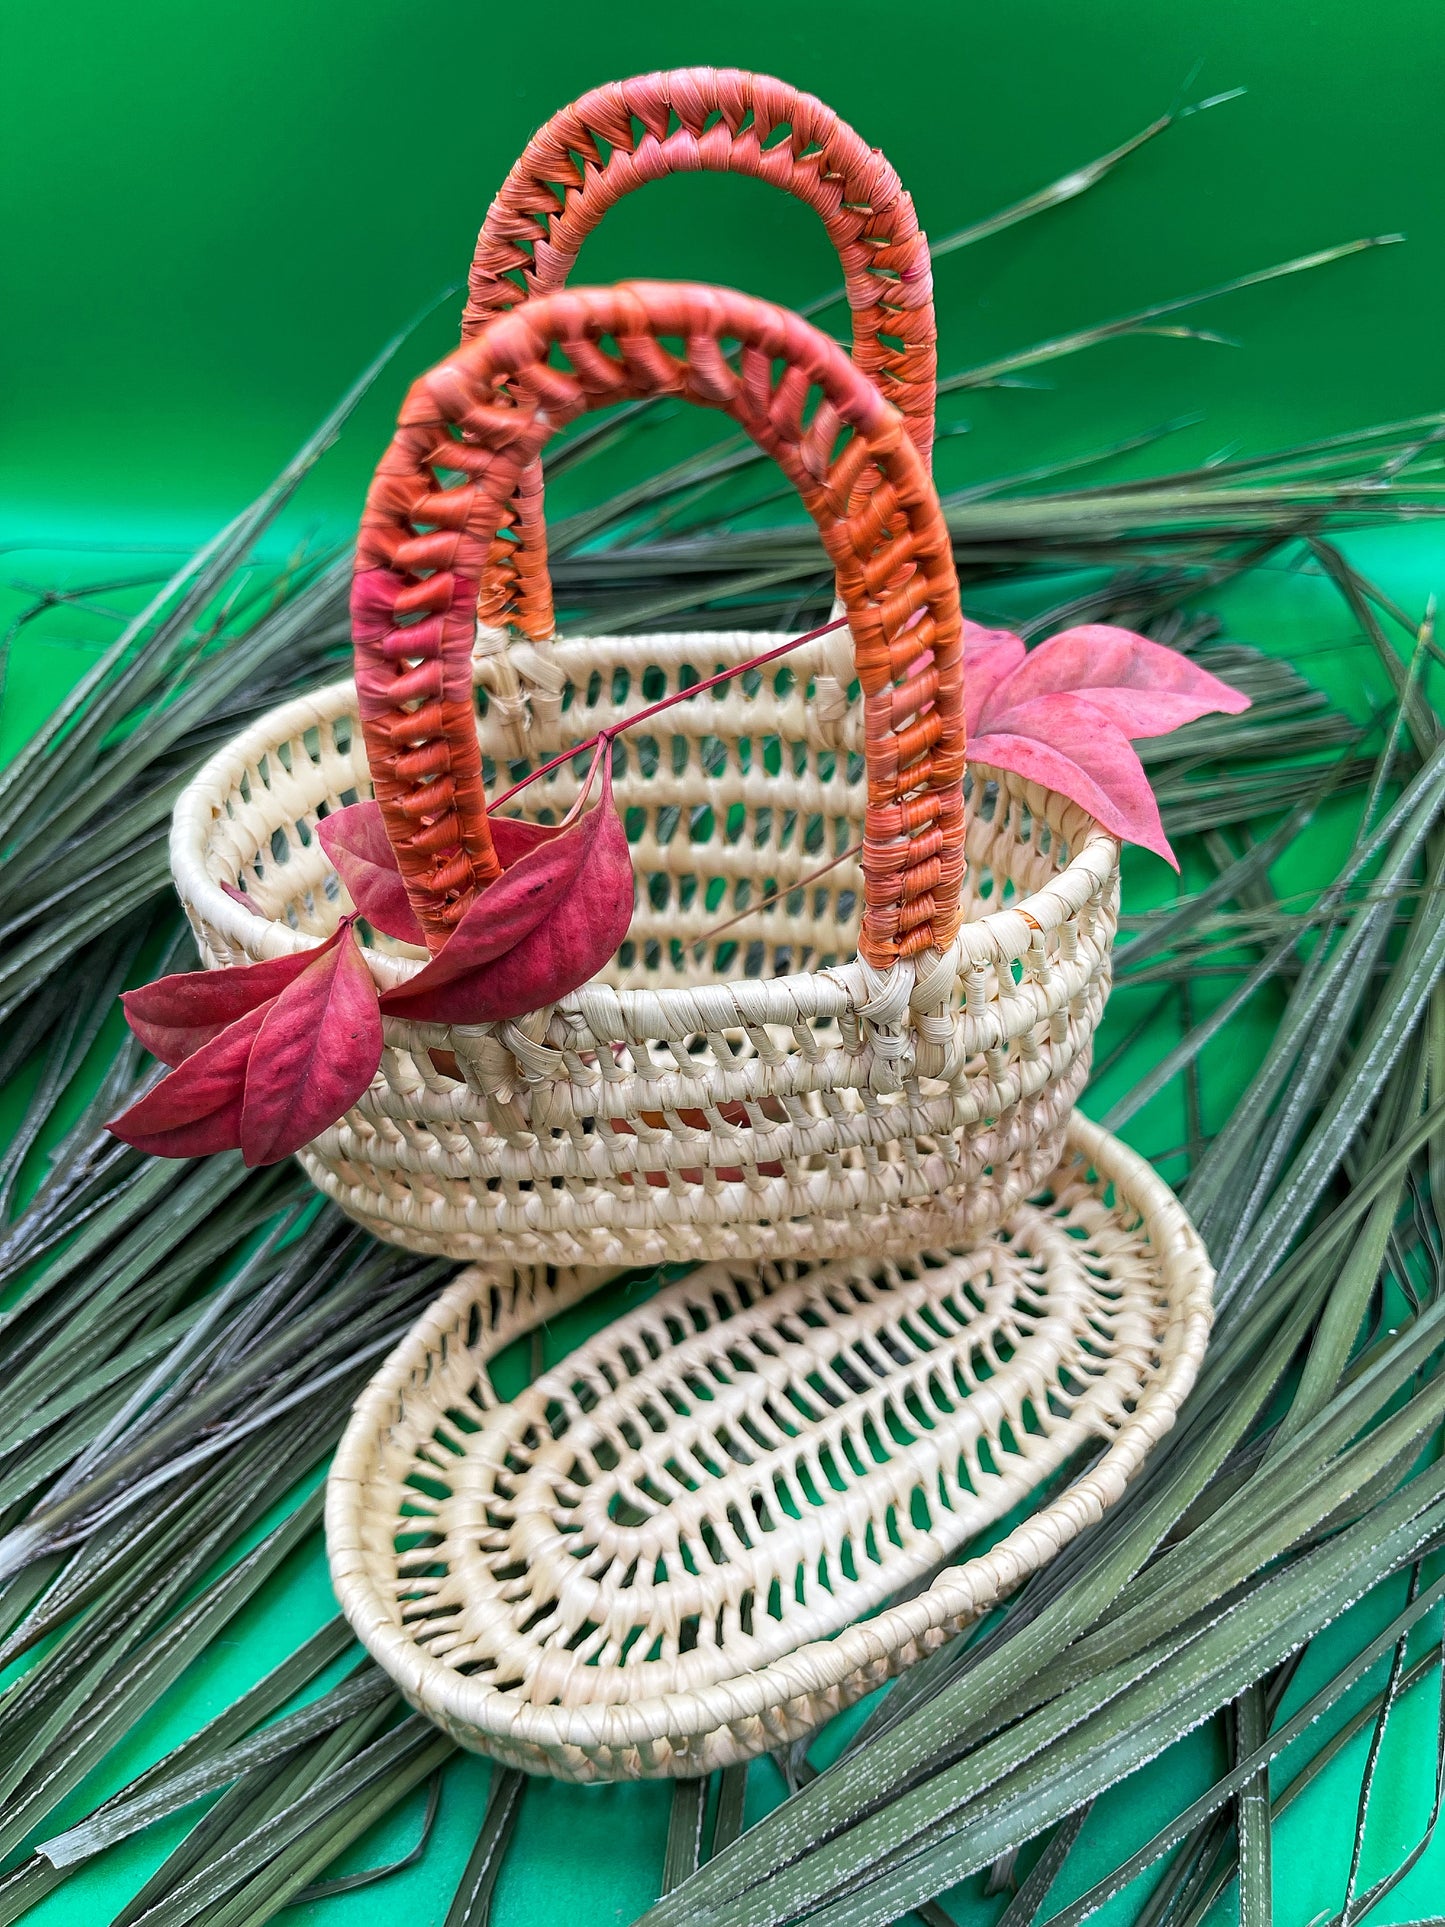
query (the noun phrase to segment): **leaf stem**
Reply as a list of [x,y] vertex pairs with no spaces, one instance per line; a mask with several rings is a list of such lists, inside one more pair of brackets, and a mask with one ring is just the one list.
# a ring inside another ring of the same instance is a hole
[[693,943],[693,951],[698,954],[712,941],[747,918],[757,914],[796,891],[803,889],[850,859],[861,855],[864,846],[860,840],[826,863],[765,895],[755,904],[751,904],[733,916],[703,932]]
[[590,750],[682,702],[702,694],[749,670],[760,669],[788,654],[802,645],[845,627],[848,618],[840,617],[745,661],[722,670],[711,677],[672,693],[560,753],[522,777],[490,806],[489,814],[494,813],[532,783]]

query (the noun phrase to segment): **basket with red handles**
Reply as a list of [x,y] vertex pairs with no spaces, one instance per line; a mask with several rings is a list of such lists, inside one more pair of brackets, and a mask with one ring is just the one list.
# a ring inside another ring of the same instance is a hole
[[[179,799],[172,868],[210,975],[134,994],[132,1022],[177,1069],[119,1127],[155,1151],[240,1147],[252,1163],[297,1151],[316,1185],[380,1237],[424,1253],[581,1266],[917,1250],[992,1231],[1057,1165],[1108,987],[1120,858],[1108,785],[1051,787],[1062,754],[1027,717],[1055,714],[1085,649],[1129,653],[1116,630],[1047,654],[962,622],[948,530],[930,475],[936,347],[926,243],[893,169],[822,104],[774,80],[708,69],[600,88],[554,118],[526,149],[482,227],[461,348],[412,387],[368,498],[355,559],[355,677],[271,712],[214,756]],[[840,619],[808,640],[713,631],[606,636],[557,633],[547,567],[540,464],[549,441],[591,411],[661,396],[722,413],[778,464],[812,518],[835,575]],[[741,292],[663,283],[568,291],[563,284],[583,238],[620,194],[673,170],[750,173],[800,197],[819,213],[845,267],[853,354],[797,316]],[[1127,663],[1082,740],[1146,733]],[[1172,718],[1222,705],[1221,685],[1182,664]],[[966,763],[965,680],[977,736],[977,759]]]

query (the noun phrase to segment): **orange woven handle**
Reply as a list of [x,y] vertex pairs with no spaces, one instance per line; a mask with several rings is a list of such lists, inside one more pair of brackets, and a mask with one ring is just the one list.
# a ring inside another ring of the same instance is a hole
[[963,858],[964,721],[960,610],[949,537],[924,461],[896,411],[838,344],[789,312],[735,291],[675,284],[643,283],[541,297],[500,318],[412,387],[369,492],[358,541],[353,607],[357,689],[372,778],[413,905],[434,949],[444,942],[476,890],[500,874],[487,822],[470,674],[476,588],[519,478],[555,432],[589,410],[665,393],[725,412],[779,463],[818,525],[848,614],[864,701],[867,778],[861,954],[875,966],[949,942],[958,927]]
[[[529,144],[489,210],[477,243],[463,328],[464,339],[524,297],[562,288],[585,238],[621,196],[648,182],[676,172],[733,172],[764,179],[815,208],[841,258],[853,324],[855,362],[901,411],[926,465],[930,456],[935,412],[936,342],[929,252],[910,199],[890,164],[820,101],[778,80],[735,70],[692,68],[643,76],[597,88],[552,118]],[[535,465],[522,474],[506,525],[516,539],[483,573],[478,614],[491,626],[512,622],[535,641],[551,636],[555,622],[546,559],[541,473]]]

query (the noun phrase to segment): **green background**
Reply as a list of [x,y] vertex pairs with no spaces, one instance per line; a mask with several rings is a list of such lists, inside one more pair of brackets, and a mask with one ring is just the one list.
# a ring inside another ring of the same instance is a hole
[[[946,418],[969,426],[940,456],[946,485],[1075,455],[1186,414],[1202,418],[1135,464],[1168,467],[1238,445],[1248,451],[1441,406],[1437,322],[1445,271],[1439,87],[1445,28],[1437,1],[1168,0],[882,5],[744,0],[712,19],[697,8],[360,4],[336,0],[14,6],[3,26],[8,85],[0,173],[3,436],[0,440],[0,608],[16,608],[33,587],[94,578],[108,545],[190,546],[254,495],[391,331],[462,275],[485,205],[533,127],[582,88],[635,71],[698,60],[771,69],[823,96],[895,161],[936,239],[1117,144],[1172,107],[1244,86],[1245,97],[1185,120],[1084,201],[940,262],[941,367],[946,371],[1335,242],[1403,230],[1409,243],[1215,303],[1197,317],[1239,346],[1165,338],[1122,342],[1058,364],[1035,385],[966,395]],[[626,202],[584,251],[580,279],[646,274],[706,277],[800,303],[835,281],[824,237],[810,213],[750,182],[680,179]],[[531,1791],[493,1913],[497,1925],[629,1922],[656,1892],[668,1802],[659,1788],[567,1789],[543,1784]],[[323,1562],[303,1556],[135,1735],[126,1772],[156,1758],[331,1613]],[[1382,688],[1326,588],[1302,574],[1271,573],[1228,599],[1232,634],[1293,653],[1361,715]],[[1348,1857],[1362,1738],[1279,1828],[1275,1918],[1291,1927],[1337,1905]],[[296,1911],[297,1921],[440,1923],[479,1816],[488,1769],[470,1760],[449,1773],[436,1837],[423,1865],[374,1890]],[[291,514],[289,534],[347,533],[403,383],[455,338],[455,301],[422,327]],[[1057,1906],[1137,1843],[1219,1764],[1203,1735],[1102,1801],[1053,1901]],[[1396,1715],[1378,1783],[1364,1877],[1383,1871],[1414,1839],[1428,1811],[1435,1715],[1424,1687]],[[94,651],[99,625],[73,610],[38,628],[11,669],[0,726],[12,747]],[[37,1920],[101,1922],[176,1840],[170,1826],[130,1843],[58,1894]],[[1368,539],[1357,552],[1414,606],[1437,580],[1438,543],[1418,531]],[[1437,1846],[1379,1915],[1394,1922],[1445,1909],[1445,1850]],[[1127,1134],[1155,1154],[1179,1142],[1178,1120],[1156,1105]],[[415,1804],[354,1859],[384,1859],[415,1835]],[[1205,1070],[1221,1100],[1249,1066],[1219,1052]],[[1132,909],[1165,887],[1157,864],[1130,868]],[[1326,1640],[1291,1689],[1292,1706],[1330,1669]],[[991,1920],[999,1905],[968,1894],[950,1903],[962,1922]],[[778,1796],[767,1764],[752,1774],[751,1810]],[[552,1357],[576,1342],[595,1310],[550,1335]],[[1142,1884],[1103,1918],[1132,1918]],[[1126,1060],[1096,1115],[1140,1067]],[[1131,1019],[1120,999],[1104,1047]]]
[[[1435,407],[1445,238],[1439,82],[1445,37],[1438,0],[1009,0],[910,0],[735,0],[727,7],[416,0],[133,0],[9,0],[0,182],[0,308],[6,328],[0,506],[12,535],[198,538],[257,491],[391,331],[464,273],[484,209],[528,135],[556,108],[599,81],[699,60],[771,70],[822,96],[891,157],[935,240],[1114,146],[1173,106],[1243,86],[1245,97],[1180,124],[1094,196],[939,264],[943,370],[1339,241],[1403,230],[1409,245],[1216,303],[1198,319],[1243,341],[1240,349],[1166,339],[1113,345],[1059,368],[1052,387],[963,397],[974,431],[949,459],[982,476],[1202,410],[1179,452],[1199,456],[1239,439],[1254,447]],[[637,273],[719,280],[797,304],[836,281],[824,235],[811,212],[756,182],[689,176],[624,202],[585,249],[578,273],[599,282]],[[405,370],[400,369],[309,504],[349,525]],[[455,337],[441,315],[406,364],[412,374]]]

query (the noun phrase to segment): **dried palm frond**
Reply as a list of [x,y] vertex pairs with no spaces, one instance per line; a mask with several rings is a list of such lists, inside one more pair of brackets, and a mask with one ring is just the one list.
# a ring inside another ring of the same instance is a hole
[[[1195,1924],[1237,1876],[1245,1918],[1266,1921],[1273,1821],[1348,1742],[1439,1673],[1421,1632],[1445,1592],[1429,1556],[1445,1546],[1445,1477],[1435,1455],[1445,1411],[1445,1248],[1437,1208],[1445,1187],[1445,749],[1433,699],[1434,637],[1361,576],[1336,538],[1350,524],[1440,512],[1442,415],[1256,457],[1078,489],[1079,460],[957,492],[947,507],[972,603],[1029,583],[1031,633],[1101,618],[1146,628],[1249,691],[1255,707],[1145,746],[1169,836],[1185,845],[1187,885],[1175,900],[1128,920],[1092,1100],[1111,1125],[1177,1103],[1185,1195],[1220,1265],[1219,1329],[1183,1419],[1123,1501],[995,1616],[896,1682],[822,1772],[801,1747],[783,1763],[788,1798],[744,1832],[744,1770],[676,1788],[652,1927],[948,1922],[947,1890],[991,1875],[999,1927],[1041,1918],[1101,1795],[1198,1725],[1218,1728],[1229,1770],[1049,1924],[1070,1927],[1170,1855],[1141,1920]],[[316,1538],[318,1477],[358,1388],[446,1270],[373,1245],[286,1169],[247,1173],[231,1155],[181,1166],[144,1159],[99,1128],[147,1078],[138,1049],[102,1026],[117,987],[185,956],[163,850],[171,801],[202,755],[272,704],[343,671],[346,559],[315,555],[278,569],[256,547],[364,387],[365,377],[270,491],[157,591],[0,778],[0,1083],[21,1092],[18,1132],[0,1167],[0,1350],[0,1927],[150,1828],[191,1818],[116,1921],[239,1927],[424,1861],[452,1743],[413,1715],[333,1620],[171,1750],[136,1772],[132,1736]],[[553,529],[560,600],[599,627],[804,625],[832,595],[811,530],[759,527],[752,454],[719,443]],[[1227,638],[1201,610],[1212,591],[1287,555],[1310,557],[1389,674],[1393,705],[1372,721],[1345,716],[1294,669]],[[446,1923],[484,1922],[525,1783],[498,1771]],[[971,387],[1173,319],[1193,296],[1042,344],[953,379]],[[1164,129],[1168,116],[1108,155],[943,244],[960,248],[1082,193]],[[1384,1619],[1306,1689],[1298,1655],[1362,1596],[1386,1601]],[[330,1875],[340,1856],[422,1789],[419,1844],[391,1862]],[[1306,850],[1322,863],[1342,813],[1352,828],[1322,893],[1275,895],[1274,866]],[[627,410],[561,446],[554,471],[574,470],[639,425]],[[1396,1878],[1363,1879],[1357,1843],[1345,1912],[1358,1920]],[[1273,1798],[1267,1767],[1310,1760]],[[1247,1033],[1249,1076],[1218,1072]],[[1290,274],[1352,252],[1343,248],[1267,271]],[[1098,450],[1099,463],[1156,439],[1135,436]]]

